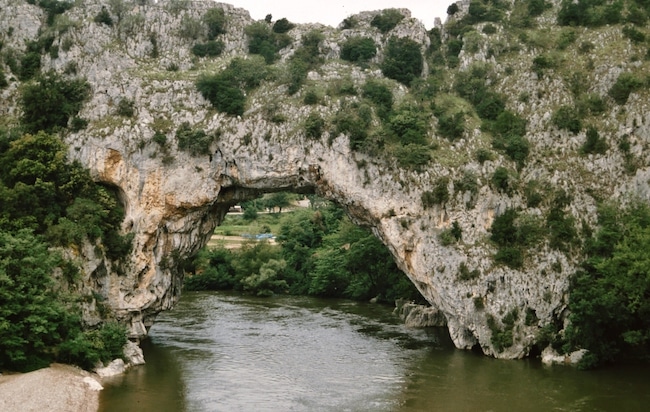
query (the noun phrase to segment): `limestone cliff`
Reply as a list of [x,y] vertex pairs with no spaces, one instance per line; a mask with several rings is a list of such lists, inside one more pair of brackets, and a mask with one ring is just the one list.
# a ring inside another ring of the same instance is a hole
[[[74,253],[84,268],[84,286],[102,298],[115,317],[129,324],[133,336],[144,336],[159,312],[171,308],[180,297],[182,278],[180,262],[202,248],[231,205],[271,190],[311,191],[340,204],[357,224],[369,226],[393,254],[397,263],[431,304],[443,313],[457,348],[480,346],[486,354],[502,358],[518,358],[528,355],[542,326],[563,321],[570,278],[581,258],[577,247],[553,248],[547,239],[528,251],[523,266],[516,269],[494,262],[496,247],[489,239],[493,220],[512,208],[531,218],[543,219],[551,208],[550,201],[528,202],[524,191],[534,183],[545,193],[566,192],[571,200],[561,208],[562,213],[575,218],[575,227],[595,225],[597,200],[649,195],[650,164],[646,148],[650,137],[650,106],[647,90],[635,90],[623,105],[610,104],[598,115],[590,118],[610,147],[601,154],[580,155],[585,129],[575,133],[558,128],[551,119],[558,107],[575,102],[564,72],[550,67],[544,74],[531,70],[549,38],[558,38],[563,30],[555,25],[556,4],[535,18],[535,39],[518,37],[495,21],[492,29],[450,35],[450,28],[467,10],[469,2],[459,4],[460,11],[440,29],[444,49],[453,36],[464,38],[456,67],[447,71],[437,95],[437,107],[459,107],[466,119],[462,137],[451,141],[437,135],[438,117],[427,112],[427,133],[432,159],[422,168],[402,167],[393,156],[352,149],[347,133],[336,133],[332,118],[362,100],[361,93],[342,95],[329,91],[348,81],[357,91],[369,79],[380,79],[390,86],[396,105],[413,103],[415,93],[397,81],[385,79],[379,67],[391,36],[406,37],[420,44],[423,55],[431,48],[431,34],[405,10],[399,10],[406,17],[385,34],[370,24],[379,11],[357,14],[354,26],[299,25],[287,32],[290,41],[272,67],[273,75],[256,88],[247,90],[245,111],[237,117],[216,111],[197,89],[195,82],[203,74],[223,71],[234,57],[250,57],[245,28],[254,22],[246,11],[221,3],[173,0],[118,2],[124,8],[118,10],[102,0],[77,2],[49,26],[57,52],[41,56],[41,69],[83,76],[92,86],[92,96],[78,115],[89,122],[84,130],[64,133],[72,157],[87,166],[96,180],[116,188],[127,212],[121,230],[135,234],[132,252],[121,270],[88,247]],[[531,153],[521,166],[490,145],[491,134],[483,130],[470,105],[455,95],[451,84],[478,62],[491,67],[490,87],[507,96],[506,108],[527,120],[526,136]],[[579,39],[562,52],[563,65],[592,68],[584,73],[587,92],[604,99],[621,72],[648,73],[648,60],[630,58],[639,48],[621,35],[621,26],[606,26],[596,30],[574,29]],[[46,28],[46,11],[23,0],[1,0],[0,18],[3,52],[24,53],[26,41],[38,39]],[[304,35],[315,30],[323,35],[318,49],[323,62],[311,70],[297,94],[287,94],[286,70]],[[206,35],[201,25],[194,37],[183,31],[215,7],[224,10],[225,32],[217,36],[224,49],[218,57],[196,57],[190,49]],[[363,66],[340,60],[341,43],[353,36],[370,37],[378,46],[378,54]],[[5,64],[9,85],[1,91],[0,109],[8,124],[19,117],[20,83]],[[194,154],[179,147],[177,132],[185,123],[211,137],[209,152]],[[305,124],[313,113],[324,119],[323,130],[316,137],[307,135]],[[509,170],[510,190],[502,190],[491,181],[499,166]],[[510,327],[513,344],[495,349],[493,334]],[[442,181],[448,197],[427,206],[423,200]],[[446,242],[441,235],[455,224],[463,231],[460,242]],[[305,93],[313,89],[319,95],[318,105],[304,104]],[[110,25],[95,21],[105,5],[114,24]],[[118,113],[121,102],[129,103],[134,114],[125,116]],[[474,176],[476,187],[468,188],[459,184],[466,175]],[[515,308],[518,315],[510,326],[502,319]],[[87,317],[98,319],[94,303],[88,305]],[[435,71],[424,64],[422,76],[426,79]],[[587,55],[579,51],[580,43],[592,45]],[[475,152],[491,152],[487,159],[477,159]],[[617,149],[624,140],[627,150]]]

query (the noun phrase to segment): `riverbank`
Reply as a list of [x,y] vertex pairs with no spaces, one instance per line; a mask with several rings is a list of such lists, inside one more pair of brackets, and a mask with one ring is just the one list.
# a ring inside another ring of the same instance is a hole
[[60,412],[96,412],[99,407],[99,392],[102,388],[97,376],[73,366],[53,363],[50,367],[27,373],[17,374],[5,374],[0,376],[0,411],[25,412],[37,411]]

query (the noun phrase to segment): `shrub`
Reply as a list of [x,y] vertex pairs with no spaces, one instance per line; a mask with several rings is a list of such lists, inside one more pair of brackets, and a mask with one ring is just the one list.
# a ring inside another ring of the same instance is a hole
[[95,22],[99,24],[104,24],[108,26],[112,26],[113,25],[113,21],[108,11],[105,6],[102,6],[102,7],[99,13],[95,16],[94,21]]
[[358,150],[363,149],[368,135],[367,131],[370,125],[371,118],[365,118],[358,112],[347,110],[341,110],[336,116],[334,120],[336,135],[345,134],[349,136],[350,150]]
[[631,73],[626,72],[620,74],[615,83],[610,89],[609,92],[610,97],[612,97],[617,104],[622,105],[626,103],[630,94],[635,91],[639,89],[643,86],[644,82],[637,77]]
[[392,114],[389,118],[387,125],[392,137],[403,144],[413,144],[424,145],[428,143],[428,130],[429,124],[426,119],[421,110],[416,107],[404,106]]
[[393,101],[393,95],[390,89],[384,84],[376,80],[370,79],[362,86],[362,93],[363,97],[368,99],[378,107],[378,114],[380,118],[386,118],[392,109]]
[[290,22],[285,18],[281,18],[273,24],[272,30],[274,33],[278,33],[280,34],[285,33],[289,31],[295,27],[295,24],[294,24]]
[[537,77],[541,79],[546,71],[553,68],[557,67],[557,64],[553,58],[547,55],[540,55],[533,58],[532,70],[536,73]]
[[579,0],[576,2],[572,0],[562,0],[560,8],[557,18],[558,24],[567,26],[574,25],[593,27],[601,26],[607,24],[614,24],[619,23],[622,19],[621,11],[622,13],[623,2],[616,1],[611,3],[600,0]]
[[216,75],[203,75],[198,79],[196,84],[197,88],[204,98],[209,101],[218,111],[232,115],[242,115],[245,107],[246,98],[243,92],[237,87],[232,85],[231,79],[228,75],[218,74]]
[[404,16],[396,9],[386,9],[372,19],[370,23],[372,27],[376,27],[381,32],[385,34],[397,26],[397,24],[403,20]]
[[398,81],[408,86],[413,79],[421,76],[423,68],[423,59],[420,48],[418,43],[408,38],[403,38],[391,37],[386,47],[384,59],[381,65],[382,73],[387,77]]
[[586,140],[581,149],[581,153],[586,154],[604,154],[608,150],[609,146],[604,138],[601,138],[596,128],[592,126],[589,126],[586,133]]
[[225,45],[222,41],[211,40],[205,43],[197,43],[192,47],[191,52],[198,57],[215,57],[221,55],[224,49]]
[[482,164],[487,161],[491,161],[494,160],[494,156],[492,152],[490,150],[483,148],[479,148],[477,151],[475,156],[477,161]]
[[306,136],[315,139],[319,139],[324,131],[325,122],[321,116],[315,112],[311,112],[305,121],[305,130]]
[[292,43],[291,42],[291,38],[286,34],[274,33],[269,26],[269,25],[263,22],[255,22],[245,28],[244,31],[248,38],[248,43],[249,53],[258,54],[264,57],[267,64],[272,64],[278,57],[278,51]]
[[215,7],[207,10],[205,14],[202,19],[204,23],[207,27],[207,34],[208,40],[214,40],[217,36],[226,32],[225,28],[227,21],[224,10],[220,8]]
[[209,155],[211,152],[210,146],[219,136],[206,134],[202,129],[193,129],[188,122],[185,122],[180,125],[175,134],[178,144],[179,149],[188,152],[194,156],[203,155]]
[[567,130],[575,134],[579,132],[582,128],[582,121],[580,115],[576,109],[568,106],[562,106],[553,113],[551,120],[554,125],[560,129]]
[[465,131],[465,116],[463,112],[458,112],[452,115],[441,115],[438,119],[438,133],[452,142],[462,137]]
[[495,188],[501,192],[508,193],[510,189],[510,175],[507,169],[503,167],[498,167],[495,171],[491,179],[491,181]]
[[120,116],[127,117],[133,117],[135,113],[135,102],[130,99],[124,98],[119,101],[116,110],[116,114]]
[[448,188],[449,178],[445,177],[440,177],[436,182],[432,191],[427,191],[423,192],[421,198],[424,208],[426,209],[435,205],[440,205],[445,203],[449,200],[450,196]]
[[90,92],[90,85],[83,79],[77,79],[67,80],[53,72],[37,77],[36,82],[25,86],[20,100],[20,104],[23,112],[21,120],[26,132],[35,133],[41,130],[48,132],[66,127],[70,118],[76,116]]
[[497,32],[497,28],[493,25],[491,24],[487,24],[483,27],[482,32],[487,35],[494,34]]
[[376,44],[371,38],[357,36],[348,38],[341,46],[341,58],[348,61],[358,63],[366,62],[375,57],[377,50]]
[[646,38],[645,34],[642,32],[633,27],[629,26],[625,26],[622,30],[623,35],[629,39],[634,43],[636,43],[636,44],[645,42]]
[[419,170],[428,163],[431,159],[429,148],[426,146],[415,144],[408,144],[404,146],[401,145],[396,148],[394,154],[399,166],[405,168]]
[[475,279],[479,277],[480,277],[480,270],[476,269],[470,271],[465,262],[462,262],[459,267],[458,275],[458,279],[462,281],[466,281]]

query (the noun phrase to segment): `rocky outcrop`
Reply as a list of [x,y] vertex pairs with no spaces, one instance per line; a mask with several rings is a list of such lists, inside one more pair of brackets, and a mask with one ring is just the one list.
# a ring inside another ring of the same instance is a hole
[[[494,263],[495,246],[488,241],[493,218],[514,207],[539,218],[549,209],[546,203],[530,208],[520,190],[505,194],[489,183],[498,166],[507,165],[524,185],[532,181],[573,194],[564,212],[589,226],[595,224],[595,192],[602,198],[623,198],[629,193],[650,197],[647,143],[650,136],[650,100],[644,95],[632,94],[624,109],[609,107],[602,118],[611,148],[603,155],[580,156],[577,152],[585,133],[574,135],[556,128],[549,121],[554,107],[570,101],[570,93],[556,76],[539,79],[529,70],[535,54],[523,48],[497,61],[487,53],[489,45],[486,39],[478,49],[460,52],[461,70],[477,60],[493,63],[499,90],[513,97],[508,101],[509,109],[528,119],[527,139],[531,142],[531,157],[520,170],[501,153],[481,164],[473,154],[490,143],[476,122],[469,122],[462,138],[451,143],[433,133],[438,119],[431,117],[429,138],[439,146],[428,166],[421,170],[401,169],[390,156],[373,156],[350,149],[349,137],[327,128],[318,139],[306,136],[303,124],[312,111],[331,119],[344,103],[326,91],[345,79],[358,87],[370,78],[384,78],[376,66],[359,67],[339,60],[340,42],[348,36],[366,33],[379,44],[378,62],[389,39],[368,24],[376,12],[360,14],[355,29],[339,29],[318,25],[298,26],[288,33],[295,43],[283,50],[275,71],[278,78],[304,33],[316,29],[324,35],[319,51],[326,61],[307,78],[322,94],[319,106],[303,105],[304,88],[293,96],[287,96],[285,83],[271,80],[248,92],[246,110],[241,117],[216,112],[194,87],[199,74],[220,72],[234,56],[248,56],[245,27],[253,22],[246,11],[222,3],[167,1],[130,3],[113,27],[93,21],[105,3],[96,0],[79,3],[62,15],[53,37],[58,53],[42,56],[41,67],[61,72],[73,69],[91,84],[92,96],[79,115],[90,123],[86,129],[64,135],[72,158],[87,166],[96,180],[116,189],[126,212],[121,231],[134,234],[132,253],[121,266],[95,254],[92,245],[73,252],[84,269],[83,286],[95,292],[85,314],[96,323],[105,311],[129,325],[133,337],[144,336],[159,312],[172,308],[180,296],[183,277],[180,262],[201,249],[232,204],[271,191],[285,190],[316,193],[340,204],[357,224],[368,226],[391,251],[397,263],[431,305],[444,315],[454,343],[461,349],[479,345],[486,354],[502,358],[518,358],[528,355],[542,326],[563,318],[570,277],[580,259],[578,254],[551,248],[546,242],[530,253],[522,270]],[[185,21],[199,21],[209,7],[223,8],[227,21],[223,54],[217,58],[197,58],[189,52],[195,40],[179,35]],[[4,0],[8,7],[0,9],[0,33],[12,28],[13,36],[4,38],[4,49],[24,50],[24,40],[35,39],[46,15],[40,8],[20,0]],[[595,69],[590,90],[603,96],[616,79],[617,74],[635,63],[607,59],[606,51],[594,53]],[[216,136],[207,155],[194,155],[179,149],[174,133],[184,122]],[[512,326],[513,344],[497,352],[490,338],[495,332],[488,319],[505,328],[500,319],[515,308],[519,315]],[[430,42],[424,26],[408,16],[389,33],[417,41],[425,52]],[[19,83],[10,77],[10,85],[2,91],[1,109],[6,118],[18,117]],[[448,177],[449,200],[425,209],[421,198],[442,177]],[[621,37],[612,28],[583,34],[598,49]],[[625,157],[615,146],[626,135],[637,166],[631,174],[625,167]],[[447,244],[439,236],[456,222],[462,231],[462,242]],[[476,191],[460,190],[455,184],[468,172],[477,177]],[[397,103],[413,99],[404,85],[389,81]],[[134,117],[122,117],[115,112],[122,99],[133,101]],[[162,145],[153,140],[156,133],[164,133],[167,143]],[[511,41],[506,35],[497,33],[494,43]],[[360,96],[348,96],[345,104],[359,102]],[[460,276],[466,270],[473,276]]]

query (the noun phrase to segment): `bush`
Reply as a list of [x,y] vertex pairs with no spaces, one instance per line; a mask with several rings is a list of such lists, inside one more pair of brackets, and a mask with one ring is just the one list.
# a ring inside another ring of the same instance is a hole
[[54,131],[66,127],[70,118],[76,116],[90,92],[90,85],[83,79],[77,79],[67,80],[53,72],[37,77],[36,82],[26,85],[21,96],[20,103],[23,112],[21,120],[26,132],[35,133],[41,130],[48,132]]
[[108,11],[105,6],[102,6],[102,7],[99,13],[95,16],[94,21],[95,22],[99,24],[104,24],[108,26],[112,26],[113,25],[113,21]]
[[562,106],[554,112],[552,116],[551,120],[554,125],[560,129],[564,129],[576,134],[582,129],[582,121],[580,115],[576,109],[568,106]]
[[392,138],[404,145],[409,144],[426,145],[428,142],[428,130],[429,124],[421,110],[416,107],[404,106],[392,114],[388,120],[387,127],[390,132]]
[[274,33],[278,33],[280,34],[285,33],[289,31],[295,27],[295,24],[289,22],[286,18],[282,18],[277,21],[273,24],[272,30]]
[[116,110],[116,114],[120,116],[127,117],[133,117],[135,113],[135,102],[130,99],[124,98],[119,101]]
[[191,52],[198,57],[215,57],[221,55],[226,45],[221,41],[216,41],[212,40],[205,43],[197,43],[192,47]]
[[536,56],[533,60],[532,69],[536,74],[539,79],[541,79],[546,71],[553,68],[557,67],[557,64],[553,58],[547,55]]
[[397,160],[399,166],[405,168],[410,169],[419,170],[430,162],[431,158],[430,150],[427,146],[416,144],[408,144],[403,146],[401,145],[396,148],[395,149],[394,155]]
[[217,36],[226,32],[225,28],[227,21],[224,10],[220,8],[215,7],[207,10],[205,14],[202,19],[204,23],[207,27],[207,34],[208,40],[214,40]]
[[503,167],[498,167],[495,171],[491,179],[492,183],[496,189],[507,194],[510,190],[510,175],[507,169]]
[[421,76],[423,68],[423,59],[420,48],[418,43],[408,38],[403,38],[391,37],[386,47],[384,59],[381,65],[382,73],[387,77],[398,81],[408,86],[413,79]]
[[375,43],[371,38],[357,36],[348,38],[341,46],[341,58],[350,62],[359,63],[367,62],[376,56],[377,48]]
[[449,178],[443,177],[437,180],[432,191],[424,191],[421,197],[422,203],[424,208],[427,209],[435,205],[440,205],[445,203],[449,200],[450,196],[449,189],[448,191]]
[[243,29],[248,38],[248,45],[249,53],[258,54],[264,57],[267,64],[272,64],[278,57],[278,51],[292,43],[291,42],[291,38],[286,34],[274,33],[269,26],[269,25],[263,22],[256,22]]
[[586,154],[604,154],[608,150],[609,146],[604,138],[601,138],[596,128],[592,126],[587,128],[586,136],[586,140],[581,149],[581,153]]
[[611,3],[600,0],[578,0],[577,2],[572,0],[562,0],[559,12],[557,18],[558,24],[567,26],[571,25],[575,25],[591,27],[596,27],[608,24],[614,24],[619,23],[622,19],[621,11],[622,13],[623,2],[616,1]]
[[211,154],[211,144],[219,137],[215,135],[209,135],[200,129],[193,129],[188,122],[185,122],[180,125],[175,134],[178,144],[179,149],[188,152],[194,156]]
[[644,84],[644,82],[633,74],[627,72],[625,73],[621,73],[617,79],[614,85],[610,88],[609,93],[610,97],[612,97],[616,103],[620,105],[624,105],[627,101],[630,94],[635,91],[641,88]]
[[306,136],[315,139],[319,139],[322,135],[324,130],[325,122],[322,117],[318,114],[314,112],[311,112],[305,121],[305,130]]
[[362,86],[362,93],[363,97],[368,99],[377,106],[379,118],[386,118],[392,109],[393,103],[393,95],[390,89],[384,84],[376,80],[370,79]]
[[463,112],[458,112],[452,115],[441,115],[438,119],[438,133],[452,142],[462,137],[465,131],[465,116]]
[[218,111],[232,115],[243,115],[245,106],[246,98],[242,90],[232,84],[230,75],[216,74],[218,75],[202,75],[197,81],[196,85],[198,90],[206,100],[208,100]]
[[385,34],[397,26],[397,24],[403,20],[404,16],[396,9],[386,9],[372,19],[370,23],[372,27],[376,27],[381,33]]

